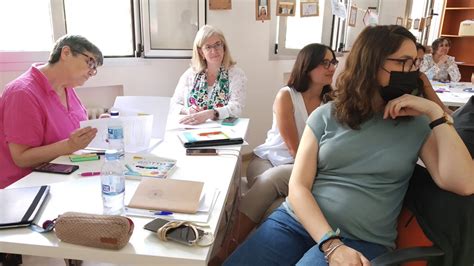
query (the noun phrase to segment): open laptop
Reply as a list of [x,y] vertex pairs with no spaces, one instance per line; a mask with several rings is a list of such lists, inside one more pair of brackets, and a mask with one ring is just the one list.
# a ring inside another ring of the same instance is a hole
[[117,96],[115,100],[114,107],[119,108],[138,110],[138,111],[152,115],[153,115],[153,119],[152,138],[163,140],[165,134],[168,116],[170,105],[170,97],[148,96]]
[[0,228],[8,228],[29,226],[33,221],[38,213],[48,194],[50,187],[46,185],[42,186],[20,188],[2,189],[0,191]]

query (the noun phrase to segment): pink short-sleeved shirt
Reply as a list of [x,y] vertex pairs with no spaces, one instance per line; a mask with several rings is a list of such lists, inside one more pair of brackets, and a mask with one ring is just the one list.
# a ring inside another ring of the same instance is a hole
[[85,110],[73,88],[66,88],[68,108],[61,104],[59,97],[50,84],[48,80],[38,68],[39,64],[35,64],[29,70],[7,85],[0,99],[0,188],[4,188],[9,185],[20,179],[31,172],[31,168],[21,168],[15,165],[13,161],[8,147],[8,143],[13,143],[36,147],[51,144],[68,138],[71,132],[79,127],[79,122],[87,119],[87,114]]

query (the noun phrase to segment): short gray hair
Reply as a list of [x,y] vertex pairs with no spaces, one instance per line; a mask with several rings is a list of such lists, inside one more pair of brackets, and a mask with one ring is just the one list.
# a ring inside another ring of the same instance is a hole
[[97,46],[96,46],[84,37],[79,35],[64,35],[55,42],[53,49],[50,54],[48,62],[50,64],[54,64],[58,62],[60,58],[62,49],[63,47],[67,46],[70,48],[73,55],[80,53],[88,52],[92,53],[95,59],[98,66],[101,66],[103,63],[103,57],[102,53]]

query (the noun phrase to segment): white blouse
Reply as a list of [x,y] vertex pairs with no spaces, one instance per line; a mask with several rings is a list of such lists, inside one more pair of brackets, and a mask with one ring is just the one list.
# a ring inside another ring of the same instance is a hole
[[[287,146],[280,133],[277,123],[275,113],[273,113],[273,117],[272,128],[268,131],[265,143],[255,148],[254,153],[260,158],[269,160],[272,164],[274,166],[285,164],[290,164],[294,162],[294,159],[290,153]],[[283,91],[289,91],[293,106],[294,113],[293,113],[297,129],[299,139],[301,139],[308,117],[306,106],[301,93],[287,86],[281,89]]]
[[[243,70],[233,65],[229,70],[229,80],[230,98],[228,104],[223,107],[216,108],[219,114],[219,119],[224,119],[228,117],[240,117],[241,114],[245,105],[246,89],[247,79]],[[197,73],[192,68],[188,68],[181,76],[176,87],[174,94],[171,100],[171,112],[178,115],[182,109],[190,107],[187,100],[189,94],[193,87],[194,78]],[[208,91],[209,95],[212,91],[212,86],[208,86]]]
[[420,71],[425,73],[430,80],[437,80],[444,81],[449,80],[453,82],[457,82],[461,79],[461,75],[457,65],[453,56],[448,56],[448,60],[440,66],[436,63],[434,61],[432,54],[426,54],[420,67]]

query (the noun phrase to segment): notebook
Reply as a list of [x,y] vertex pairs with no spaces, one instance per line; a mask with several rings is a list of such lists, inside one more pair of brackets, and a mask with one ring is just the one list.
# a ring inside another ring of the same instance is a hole
[[148,178],[144,178],[138,186],[128,205],[131,208],[161,211],[166,211],[184,213],[196,213],[198,210],[200,198],[204,183],[201,182],[182,180]]
[[50,187],[46,185],[42,186],[21,188],[4,189],[0,190],[0,228],[8,228],[29,226],[35,218],[40,208],[44,202],[49,192]]
[[175,170],[177,161],[173,159],[169,158],[160,157],[149,154],[133,154],[133,156],[127,157],[126,164],[127,171],[125,172],[125,176],[130,179],[140,179],[143,177],[166,178]]
[[232,132],[226,130],[220,129],[208,129],[206,130],[192,130],[181,132],[178,135],[183,144],[185,148],[194,148],[212,146],[243,144],[243,139],[237,136]]

